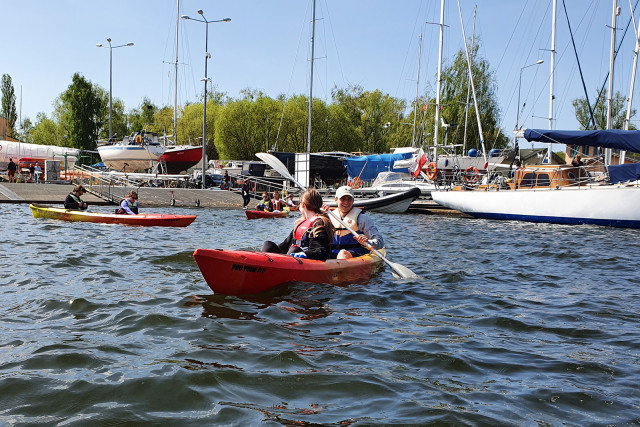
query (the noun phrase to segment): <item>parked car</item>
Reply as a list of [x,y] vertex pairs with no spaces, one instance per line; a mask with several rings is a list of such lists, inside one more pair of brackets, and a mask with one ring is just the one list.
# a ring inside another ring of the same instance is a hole
[[[224,179],[223,175],[219,174],[215,174],[205,173],[205,188],[214,188],[218,189],[222,186]],[[193,183],[195,188],[202,188],[202,177],[201,179],[202,174],[198,174],[193,181]]]

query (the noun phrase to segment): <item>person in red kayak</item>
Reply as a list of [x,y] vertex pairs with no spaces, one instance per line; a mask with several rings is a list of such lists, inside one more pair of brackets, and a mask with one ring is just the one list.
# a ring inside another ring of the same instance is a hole
[[371,217],[358,208],[353,206],[354,200],[354,193],[350,186],[342,186],[336,191],[335,200],[338,206],[334,211],[340,218],[345,223],[359,235],[356,237],[338,221],[331,216],[331,220],[335,229],[335,233],[332,245],[332,257],[339,259],[347,259],[364,255],[370,251],[362,245],[369,243],[376,249],[380,249],[384,247],[384,242],[381,235],[372,221]]
[[138,196],[137,191],[131,190],[127,196],[121,201],[120,206],[116,211],[117,214],[123,214],[136,215],[139,213]]
[[263,199],[257,204],[255,209],[259,211],[271,212],[274,210],[272,202],[269,198],[269,194],[265,190],[262,194]]
[[322,195],[314,188],[310,188],[303,193],[300,199],[300,209],[301,217],[295,221],[293,229],[289,235],[283,242],[278,245],[271,241],[265,242],[262,247],[262,252],[269,252],[286,254],[291,255],[297,258],[306,258],[323,261],[329,258],[331,253],[331,241],[333,234],[333,227],[329,218],[321,209],[323,204]]
[[280,211],[284,210],[287,206],[286,202],[284,200],[280,199],[280,195],[278,191],[274,191],[273,194],[273,198],[271,201],[273,211]]

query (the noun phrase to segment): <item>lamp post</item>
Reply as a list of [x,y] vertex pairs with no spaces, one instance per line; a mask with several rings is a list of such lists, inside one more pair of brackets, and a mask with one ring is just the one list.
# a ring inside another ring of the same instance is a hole
[[542,64],[544,61],[541,59],[534,63],[525,66],[520,69],[519,83],[518,98],[518,106],[517,115],[516,130],[520,129],[519,128],[519,121],[520,107],[521,109],[520,102],[521,86],[522,74],[523,70],[529,67],[536,65]]
[[202,81],[204,81],[204,107],[203,130],[202,176],[202,189],[206,189],[206,178],[205,176],[207,160],[206,153],[206,122],[207,100],[207,84],[209,80],[208,77],[208,60],[211,56],[208,50],[208,24],[220,22],[230,22],[231,18],[226,18],[218,20],[214,20],[210,21],[205,18],[202,10],[200,9],[196,12],[201,15],[203,19],[198,19],[192,18],[186,15],[181,16],[182,19],[190,20],[205,23],[205,75]]
[[109,47],[101,45],[100,43],[96,44],[97,47],[102,48],[108,48],[110,52],[110,79],[109,102],[109,139],[113,135],[112,130],[112,50],[116,48],[125,47],[134,45],[134,43],[130,42],[126,44],[116,46],[112,46],[111,42],[111,38],[107,38],[107,42],[109,43]]

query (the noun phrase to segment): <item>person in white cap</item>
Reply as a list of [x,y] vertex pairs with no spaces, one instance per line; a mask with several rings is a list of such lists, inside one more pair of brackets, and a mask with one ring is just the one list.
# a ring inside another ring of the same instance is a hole
[[338,207],[334,212],[352,229],[357,232],[358,236],[356,237],[337,220],[330,215],[335,230],[332,248],[332,256],[338,259],[348,259],[353,257],[362,256],[370,251],[362,245],[368,243],[376,249],[380,249],[384,247],[384,242],[371,217],[358,208],[353,206],[354,200],[354,193],[350,186],[340,186],[336,192],[335,197]]

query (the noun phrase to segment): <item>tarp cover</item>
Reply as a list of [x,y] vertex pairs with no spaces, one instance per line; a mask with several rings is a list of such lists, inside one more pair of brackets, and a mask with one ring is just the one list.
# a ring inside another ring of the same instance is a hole
[[615,184],[622,182],[634,181],[640,179],[640,163],[633,164],[613,165],[608,167],[609,174],[611,183]]
[[636,153],[640,153],[640,131],[629,131],[613,129],[609,130],[569,131],[556,130],[527,129],[523,132],[526,140],[547,143],[558,143],[570,145],[589,146],[618,149]]
[[405,153],[400,153],[373,155],[350,157],[346,158],[347,170],[350,179],[358,177],[363,181],[369,181],[375,179],[380,172],[388,171],[397,172],[408,172],[408,168],[393,168],[393,165],[396,160],[401,160],[411,158],[413,153],[407,152]]

